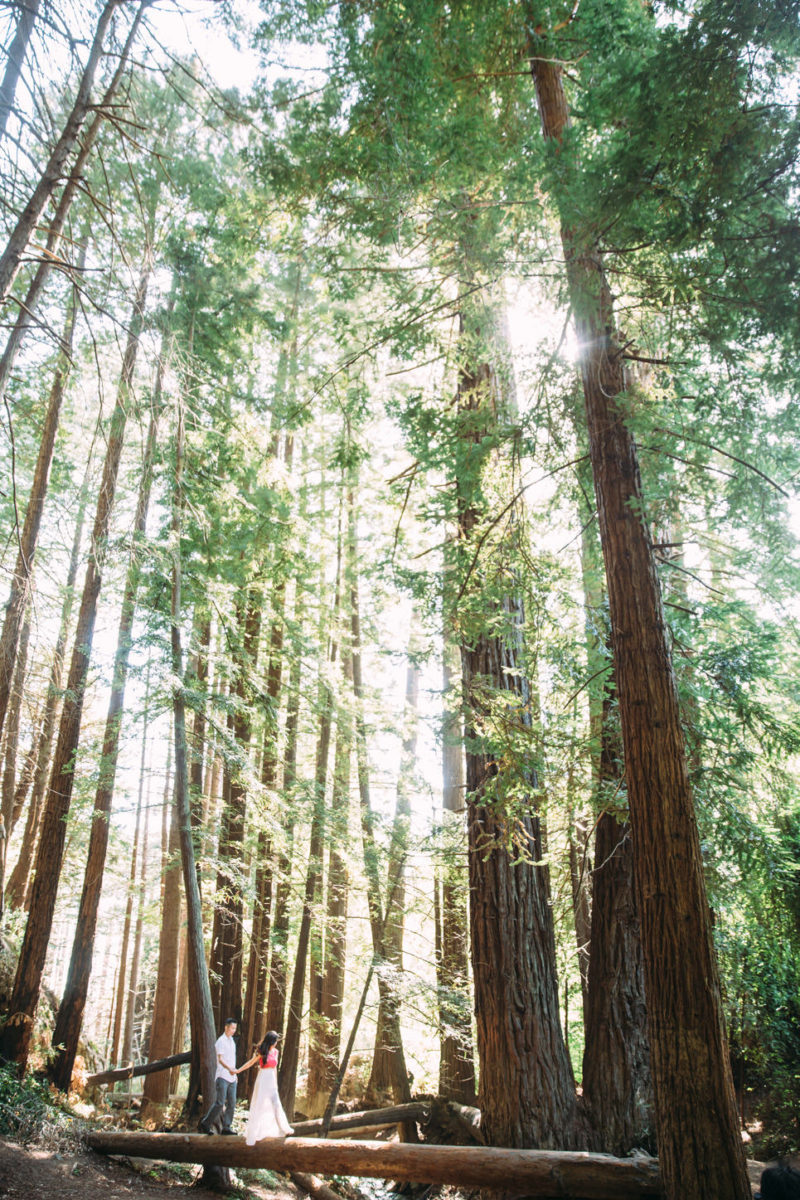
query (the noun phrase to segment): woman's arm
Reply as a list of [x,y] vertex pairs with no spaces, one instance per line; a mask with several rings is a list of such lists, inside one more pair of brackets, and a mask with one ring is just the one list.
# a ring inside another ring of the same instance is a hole
[[243,1072],[248,1069],[254,1064],[258,1061],[259,1055],[255,1054],[253,1057],[237,1069],[235,1072],[237,1075]]

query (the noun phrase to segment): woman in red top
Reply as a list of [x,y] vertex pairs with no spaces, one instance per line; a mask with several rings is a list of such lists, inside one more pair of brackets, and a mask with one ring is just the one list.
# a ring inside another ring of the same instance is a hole
[[246,1132],[246,1144],[252,1145],[264,1138],[275,1137],[285,1137],[293,1131],[287,1119],[278,1094],[277,1079],[278,1050],[276,1045],[280,1034],[270,1030],[257,1048],[252,1058],[237,1070],[238,1075],[258,1062],[258,1074],[250,1103]]

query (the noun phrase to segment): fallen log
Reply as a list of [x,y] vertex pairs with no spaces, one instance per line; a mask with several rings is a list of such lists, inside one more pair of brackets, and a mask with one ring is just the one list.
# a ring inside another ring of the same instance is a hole
[[289,1177],[295,1185],[312,1196],[317,1200],[343,1200],[341,1193],[337,1192],[317,1177],[295,1172],[291,1172]]
[[500,1189],[523,1188],[526,1195],[553,1200],[570,1196],[584,1200],[637,1200],[641,1197],[664,1197],[657,1159],[620,1159],[594,1153],[503,1149],[487,1147],[438,1146],[404,1143],[330,1141],[304,1138],[268,1139],[249,1147],[241,1137],[157,1133],[153,1134],[96,1132],[87,1136],[89,1146],[104,1153],[195,1163],[214,1163],[231,1167],[266,1168],[275,1171],[349,1175],[419,1182]]
[[131,1063],[127,1066],[94,1074],[87,1077],[83,1086],[87,1087],[107,1083],[111,1083],[162,1071],[180,1065],[191,1063],[191,1052],[187,1051],[167,1058],[144,1064],[135,1065]]
[[[421,1102],[414,1102],[394,1106],[387,1108],[339,1114],[333,1117],[330,1122],[330,1132],[363,1127],[385,1127],[405,1121],[422,1121],[427,1117],[430,1106]],[[297,1136],[312,1136],[321,1132],[324,1118],[294,1123],[294,1131]]]

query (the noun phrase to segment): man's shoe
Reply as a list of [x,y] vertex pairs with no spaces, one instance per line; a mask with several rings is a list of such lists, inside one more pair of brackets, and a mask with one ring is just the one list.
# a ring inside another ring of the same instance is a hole
[[235,1131],[231,1128],[224,1128],[220,1131],[222,1135],[236,1136]]
[[201,1133],[209,1135],[213,1135],[213,1130],[207,1126],[204,1120],[200,1120],[198,1124],[198,1129]]

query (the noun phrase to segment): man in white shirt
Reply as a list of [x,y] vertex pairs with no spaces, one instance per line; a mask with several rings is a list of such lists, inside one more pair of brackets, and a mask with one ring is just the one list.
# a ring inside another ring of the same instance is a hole
[[215,1096],[213,1104],[199,1123],[200,1131],[210,1135],[218,1129],[220,1115],[222,1118],[222,1126],[220,1132],[225,1135],[234,1135],[232,1123],[236,1101],[237,1083],[236,1056],[236,1048],[233,1036],[236,1032],[237,1020],[229,1016],[224,1023],[224,1031],[216,1041],[215,1048],[217,1063],[215,1079]]

